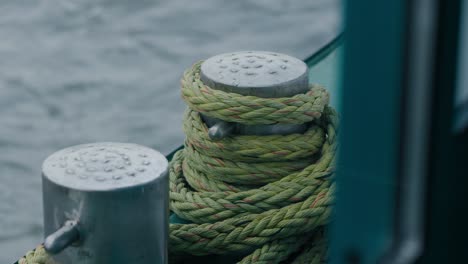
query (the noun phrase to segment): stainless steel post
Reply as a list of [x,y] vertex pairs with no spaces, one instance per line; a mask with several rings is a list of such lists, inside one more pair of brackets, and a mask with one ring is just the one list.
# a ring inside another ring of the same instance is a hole
[[168,218],[169,214],[168,201],[168,162],[162,154],[149,148],[133,144],[115,143],[95,143],[75,146],[61,150],[48,157],[44,163],[42,176],[43,184],[44,222],[46,239],[44,244],[47,251],[52,254],[54,259],[61,264],[70,264],[74,263],[87,264],[123,263],[142,264],[167,263]]
[[[297,94],[307,92],[309,88],[308,83],[308,72],[307,65],[302,61],[298,59],[284,54],[262,51],[242,51],[240,52],[228,53],[217,55],[208,59],[201,64],[201,79],[203,83],[211,88],[244,95],[249,95],[267,98],[290,97]],[[210,128],[209,134],[212,139],[218,139],[226,136],[232,133],[243,134],[253,134],[260,135],[279,134],[302,133],[307,129],[308,125],[304,124],[245,125],[230,123],[214,118],[202,115],[203,119]]]

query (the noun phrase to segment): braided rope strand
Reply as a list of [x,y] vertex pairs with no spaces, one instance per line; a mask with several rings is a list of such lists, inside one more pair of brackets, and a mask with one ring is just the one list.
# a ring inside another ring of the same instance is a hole
[[188,109],[185,113],[183,126],[186,136],[186,144],[191,146],[197,150],[200,154],[216,158],[224,158],[229,156],[233,160],[245,162],[272,161],[288,161],[312,157],[314,154],[318,153],[325,140],[325,132],[323,128],[319,126],[310,126],[308,130],[302,134],[276,135],[257,136],[253,135],[239,135],[235,137],[229,137],[216,141],[212,141],[208,135],[208,129],[205,123],[201,121],[200,115],[198,112]]
[[285,260],[287,260],[291,253],[293,253],[307,240],[304,238],[288,237],[290,238],[276,240],[266,244],[259,248],[249,255],[243,258],[238,264],[250,264],[254,263],[263,264],[272,264],[279,263]]
[[292,262],[292,264],[319,264],[326,263],[327,247],[326,241],[323,234],[318,234],[320,235],[315,236],[311,242],[307,243],[305,248],[300,253]]

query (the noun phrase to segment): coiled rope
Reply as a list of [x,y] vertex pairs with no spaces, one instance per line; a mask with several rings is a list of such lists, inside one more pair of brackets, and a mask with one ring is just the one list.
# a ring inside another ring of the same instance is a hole
[[[172,263],[180,255],[240,254],[245,256],[239,263],[277,263],[288,260],[294,263],[323,263],[326,256],[326,247],[323,236],[318,230],[329,222],[334,186],[333,177],[337,140],[338,120],[335,112],[328,104],[328,94],[324,88],[312,85],[309,92],[288,98],[262,98],[240,95],[211,89],[200,81],[200,62],[184,73],[182,80],[182,96],[189,106],[185,114],[184,129],[186,135],[185,148],[177,152],[170,164],[170,206],[172,211],[182,218],[192,222],[188,224],[170,224],[169,246]],[[237,135],[214,141],[208,137],[208,128],[200,117],[200,113],[227,121],[251,125],[283,123],[292,124],[310,123],[308,130],[302,134],[258,136],[250,135]],[[44,263],[22,260],[21,264]]]
[[[278,263],[289,258],[294,253],[301,252],[296,259],[312,260],[309,256],[323,262],[325,249],[322,236],[312,243],[307,243],[314,231],[328,222],[331,208],[334,185],[330,178],[334,168],[338,122],[335,111],[328,105],[328,94],[324,88],[312,85],[309,92],[288,98],[261,98],[253,96],[244,96],[212,89],[200,81],[200,62],[186,71],[182,79],[182,96],[189,106],[184,118],[185,148],[175,155],[170,167],[170,185],[171,211],[194,224],[172,224],[170,234],[170,253],[199,255],[245,253],[241,263]],[[232,136],[216,141],[211,140],[208,135],[208,128],[202,120],[200,114],[228,121],[250,125],[283,123],[292,124],[310,123],[309,129],[303,134],[261,136],[251,135]],[[304,248],[304,244],[314,244],[314,248]]]

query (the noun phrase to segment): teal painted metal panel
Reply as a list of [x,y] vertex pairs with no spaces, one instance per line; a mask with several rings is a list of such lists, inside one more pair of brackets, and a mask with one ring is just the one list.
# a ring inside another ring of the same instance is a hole
[[334,218],[331,230],[331,263],[376,263],[381,256],[390,247],[393,234],[396,187],[396,182],[398,171],[400,112],[404,42],[406,12],[404,1],[400,0],[389,1],[347,0],[345,10],[345,23],[346,33],[345,38],[342,83],[340,145],[337,180],[337,194]]

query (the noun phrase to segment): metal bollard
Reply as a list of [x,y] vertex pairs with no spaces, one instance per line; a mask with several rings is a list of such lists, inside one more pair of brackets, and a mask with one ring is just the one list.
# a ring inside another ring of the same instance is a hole
[[[302,61],[298,59],[284,54],[262,51],[242,51],[240,52],[228,53],[217,55],[208,59],[202,63],[200,79],[206,85],[212,88],[228,92],[267,98],[290,97],[297,94],[307,92],[309,88],[308,83],[308,72],[307,65]],[[210,127],[209,132],[209,136],[213,139],[220,139],[232,133],[261,135],[280,134],[303,133],[309,125],[303,124],[245,125],[225,122],[225,121],[202,115],[204,121]]]
[[46,250],[53,255],[54,260],[62,264],[78,263],[83,264],[125,263],[140,264],[167,263],[168,219],[169,215],[168,190],[168,162],[162,154],[149,148],[133,144],[115,143],[96,143],[75,146],[58,151],[46,159],[42,167],[44,218],[44,223],[46,238],[44,244]]

